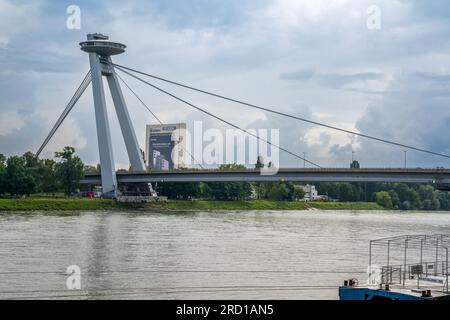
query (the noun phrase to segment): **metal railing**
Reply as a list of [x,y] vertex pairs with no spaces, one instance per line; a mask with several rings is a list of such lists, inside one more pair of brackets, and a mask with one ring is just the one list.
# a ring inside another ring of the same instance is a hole
[[420,281],[442,283],[443,287],[443,292],[449,293],[448,282],[448,278],[449,274],[447,261],[427,262],[413,264],[384,266],[381,268],[380,279],[382,285],[390,284],[399,284],[405,286],[406,280],[417,280],[417,287],[420,288]]

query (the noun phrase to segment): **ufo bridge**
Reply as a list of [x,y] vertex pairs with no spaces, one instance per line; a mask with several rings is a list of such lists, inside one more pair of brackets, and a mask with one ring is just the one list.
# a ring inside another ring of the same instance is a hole
[[[36,153],[39,156],[89,85],[92,84],[93,97],[101,171],[99,175],[87,175],[80,183],[102,185],[104,197],[116,197],[119,193],[119,184],[132,184],[139,185],[140,190],[156,195],[152,188],[152,183],[165,182],[260,181],[292,181],[315,182],[323,181],[338,182],[391,182],[414,183],[430,183],[441,189],[446,189],[450,182],[450,170],[441,168],[433,169],[393,169],[342,169],[324,168],[311,160],[294,152],[255,135],[241,127],[144,79],[144,77],[187,89],[246,107],[298,121],[342,132],[378,142],[443,158],[450,159],[448,155],[433,151],[345,129],[282,112],[274,108],[264,107],[197,88],[114,63],[111,57],[125,52],[126,45],[116,42],[110,41],[108,36],[96,33],[87,35],[87,40],[80,43],[80,49],[89,55],[90,69],[50,132]],[[272,172],[257,170],[180,170],[167,172],[147,171],[122,91],[119,80],[123,82],[155,118],[159,121],[157,117],[118,74],[117,71],[127,75],[170,97],[231,127],[253,136],[257,139],[311,165],[314,168],[302,169],[296,168],[282,169]],[[103,76],[107,79],[130,163],[130,172],[116,172],[103,82]]]

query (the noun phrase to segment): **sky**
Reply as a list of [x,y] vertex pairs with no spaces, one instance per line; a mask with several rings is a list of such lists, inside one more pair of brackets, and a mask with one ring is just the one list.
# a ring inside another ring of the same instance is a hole
[[[186,0],[120,1],[0,0],[0,153],[7,155],[36,151],[89,69],[88,55],[79,50],[78,43],[86,39],[86,34],[97,32],[109,35],[110,39],[127,44],[126,54],[113,57],[114,62],[214,92],[313,120],[441,153],[450,154],[450,5],[449,1],[363,0]],[[404,167],[404,149],[395,147],[285,118],[184,90],[162,83],[157,83],[162,87],[244,128],[263,129],[279,129],[281,146],[323,166],[348,168],[353,152],[362,167]],[[66,145],[74,146],[84,162],[92,164],[99,162],[91,87],[90,86],[42,154],[49,157]],[[197,121],[203,121],[203,127],[225,130],[227,126],[157,92],[132,79],[124,77],[161,120],[168,123],[186,122],[189,128]],[[140,145],[144,149],[146,124],[157,123],[124,87],[124,93]],[[111,101],[107,93],[108,109],[117,168],[129,166],[126,151]],[[406,155],[408,167],[450,167],[450,160],[409,150]],[[67,9],[71,4],[80,7],[81,29],[69,29],[66,23],[69,16]],[[282,166],[303,166],[303,162],[287,154],[280,153]]]

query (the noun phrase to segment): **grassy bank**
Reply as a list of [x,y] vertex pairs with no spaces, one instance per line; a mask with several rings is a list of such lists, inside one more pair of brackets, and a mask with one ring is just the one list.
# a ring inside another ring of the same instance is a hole
[[20,211],[43,210],[43,211],[50,210],[105,210],[117,208],[118,204],[115,201],[103,199],[79,199],[57,198],[36,198],[19,199],[0,199],[0,211]]
[[309,203],[301,202],[274,201],[264,200],[242,201],[165,201],[154,202],[147,204],[130,204],[118,203],[113,200],[101,199],[82,199],[60,198],[39,198],[33,197],[24,199],[0,199],[0,211],[63,210],[107,210],[130,209],[145,209],[150,210],[154,209],[175,211],[202,210],[206,211],[213,210],[306,210],[310,209],[329,210],[382,210],[383,208],[374,203],[351,203],[329,202],[313,202]]
[[344,203],[322,202],[313,202],[309,203],[301,202],[275,201],[265,200],[254,200],[250,201],[175,201],[161,202],[150,204],[149,206],[154,208],[172,210],[308,210],[312,209],[327,210],[382,210],[383,208],[374,203]]

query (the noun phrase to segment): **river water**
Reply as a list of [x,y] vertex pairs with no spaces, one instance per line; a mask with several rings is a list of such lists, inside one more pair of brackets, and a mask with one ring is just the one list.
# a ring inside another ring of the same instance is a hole
[[[0,299],[13,298],[126,299],[338,299],[337,287],[347,278],[358,278],[360,283],[366,281],[369,239],[408,234],[423,234],[450,233],[450,213],[400,212],[360,212],[302,211],[293,212],[252,211],[248,212],[196,212],[192,213],[126,212],[68,212],[0,213]],[[67,279],[72,287],[77,284],[77,275],[67,276],[66,269],[73,264],[80,268],[80,290],[67,290]]]

